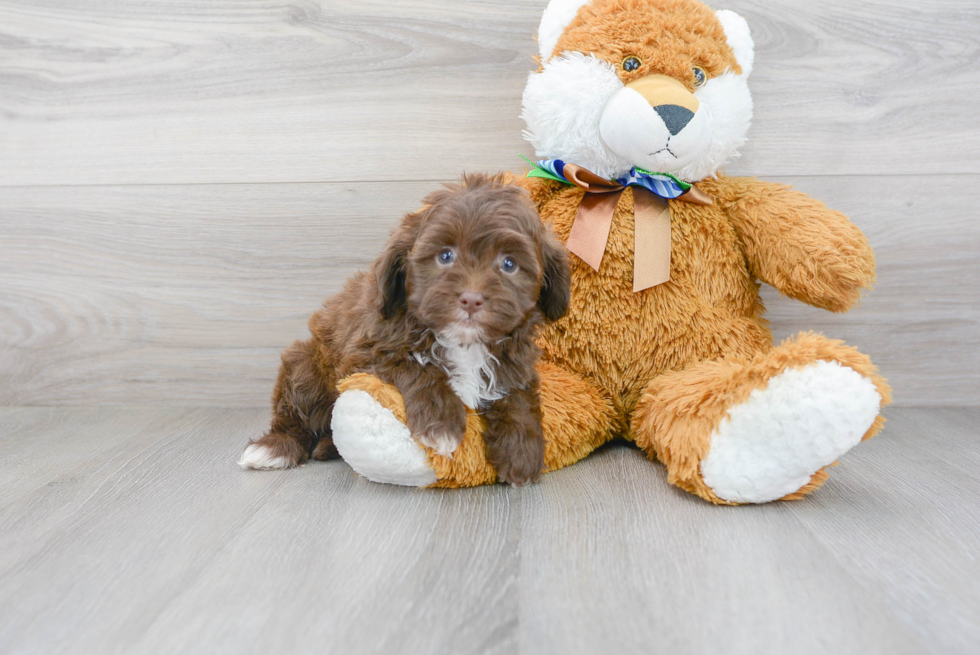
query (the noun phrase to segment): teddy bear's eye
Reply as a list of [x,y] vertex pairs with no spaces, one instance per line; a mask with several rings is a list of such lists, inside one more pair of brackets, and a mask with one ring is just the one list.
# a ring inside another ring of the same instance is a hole
[[622,67],[624,71],[631,72],[639,68],[642,64],[641,60],[635,56],[629,56],[622,60]]
[[704,70],[698,67],[694,67],[693,72],[695,84],[696,87],[701,87],[706,83],[707,79],[706,72],[705,74]]

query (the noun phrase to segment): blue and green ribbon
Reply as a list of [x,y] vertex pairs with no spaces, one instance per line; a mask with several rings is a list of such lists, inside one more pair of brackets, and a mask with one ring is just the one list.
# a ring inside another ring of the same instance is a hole
[[[664,173],[655,173],[634,167],[624,176],[610,181],[624,186],[639,186],[662,198],[669,199],[676,199],[691,189],[691,184],[683,181],[670,174]],[[540,160],[536,162],[521,156],[534,167],[527,173],[527,177],[536,177],[553,180],[570,185],[574,184],[564,176],[565,162],[559,159]]]

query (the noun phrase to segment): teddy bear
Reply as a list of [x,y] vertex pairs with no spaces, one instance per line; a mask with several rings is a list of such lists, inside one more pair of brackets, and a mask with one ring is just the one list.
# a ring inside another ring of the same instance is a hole
[[[571,252],[571,301],[567,315],[542,331],[539,370],[546,471],[575,463],[612,438],[625,438],[666,468],[669,483],[713,503],[734,505],[800,498],[820,487],[839,458],[881,429],[891,389],[867,356],[838,340],[807,331],[774,345],[759,294],[761,281],[787,296],[836,313],[850,309],[875,280],[875,259],[865,236],[846,216],[787,186],[724,174],[722,168],[745,142],[753,113],[748,84],[755,50],[747,22],[733,11],[714,11],[697,0],[550,0],[538,28],[539,66],[528,78],[522,101],[526,136],[539,159],[514,181],[527,189],[545,221]],[[373,481],[416,486],[459,487],[493,483],[497,476],[485,457],[479,414],[471,411],[464,442],[447,458],[415,442],[404,423],[404,404],[395,388],[366,373],[342,381],[332,420],[334,444],[353,469]]]

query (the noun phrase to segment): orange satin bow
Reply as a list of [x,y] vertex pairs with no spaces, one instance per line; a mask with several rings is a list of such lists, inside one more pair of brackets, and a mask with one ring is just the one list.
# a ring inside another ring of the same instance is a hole
[[[578,208],[567,244],[568,249],[597,271],[601,265],[611,227],[614,211],[625,187],[617,182],[604,179],[588,170],[576,165],[565,163],[563,172],[566,179],[586,192]],[[671,243],[669,202],[640,186],[634,186],[634,293],[669,281]],[[703,205],[713,204],[711,198],[693,184],[690,189],[676,199]]]

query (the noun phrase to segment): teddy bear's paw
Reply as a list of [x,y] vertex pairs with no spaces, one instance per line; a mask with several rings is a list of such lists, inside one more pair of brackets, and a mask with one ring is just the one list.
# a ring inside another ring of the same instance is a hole
[[437,482],[437,476],[430,466],[427,454],[413,438],[407,426],[396,418],[394,414],[375,400],[369,393],[357,389],[343,392],[334,405],[331,425],[334,444],[343,459],[359,474],[375,482],[412,486],[426,486]]
[[717,496],[727,501],[741,503],[760,503],[775,500],[793,493],[808,483],[814,473],[835,461],[862,440],[879,413],[882,399],[872,381],[850,368],[833,361],[819,361],[802,368],[785,370],[769,380],[766,388],[754,390],[746,401],[732,407],[712,434],[710,451],[701,463],[702,478]]

